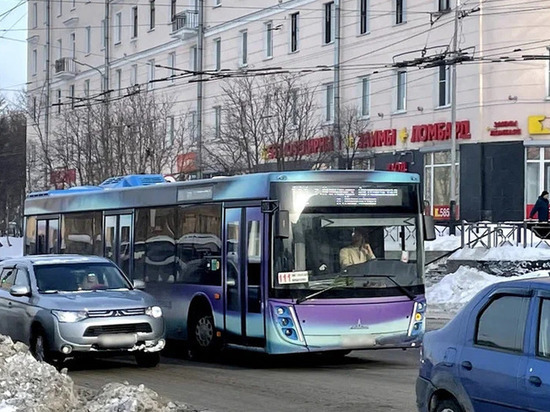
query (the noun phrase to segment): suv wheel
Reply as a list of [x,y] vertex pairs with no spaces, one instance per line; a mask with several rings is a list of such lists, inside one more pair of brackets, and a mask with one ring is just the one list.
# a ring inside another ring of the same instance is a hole
[[137,352],[135,355],[136,363],[141,367],[151,368],[156,366],[159,364],[160,360],[160,353],[158,352]]
[[434,412],[463,412],[463,410],[457,402],[453,399],[447,399],[440,402],[438,402],[435,408]]
[[31,338],[30,347],[31,352],[35,359],[42,362],[45,362],[57,367],[63,363],[63,358],[61,355],[57,360],[52,356],[52,352],[49,348],[48,342],[45,334],[43,330],[39,329],[32,333],[33,334]]

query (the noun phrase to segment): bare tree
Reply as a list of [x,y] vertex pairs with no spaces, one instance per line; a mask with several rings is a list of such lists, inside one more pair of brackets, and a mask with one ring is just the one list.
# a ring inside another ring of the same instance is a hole
[[205,146],[207,160],[214,169],[218,169],[227,173],[252,172],[258,171],[263,163],[273,161],[278,170],[285,170],[289,161],[296,162],[308,157],[309,163],[315,163],[326,154],[322,145],[315,146],[306,144],[316,137],[321,130],[317,107],[315,103],[315,89],[295,75],[284,74],[268,76],[246,76],[228,80],[223,87],[223,96],[222,101],[223,113],[220,130],[213,134],[214,138],[209,140]]
[[348,170],[353,169],[354,161],[359,149],[365,148],[365,144],[364,140],[367,136],[369,124],[368,120],[363,118],[360,114],[359,108],[353,105],[348,105],[341,108],[339,117],[340,123],[340,131],[342,138],[342,142],[335,142],[335,147],[340,149],[340,151],[342,158],[342,167]]

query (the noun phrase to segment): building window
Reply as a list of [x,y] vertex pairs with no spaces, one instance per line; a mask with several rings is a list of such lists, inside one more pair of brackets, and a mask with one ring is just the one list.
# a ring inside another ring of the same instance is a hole
[[366,77],[361,79],[361,115],[364,117],[370,117],[370,78]]
[[70,35],[71,45],[71,58],[75,59],[76,57],[76,35],[75,33],[71,33]]
[[298,51],[299,45],[299,14],[298,12],[290,15],[291,19],[290,45],[290,52],[294,52]]
[[[450,217],[450,193],[451,171],[451,151],[429,152],[424,155],[425,172],[424,181],[424,199],[429,202],[434,218],[447,221]],[[459,188],[459,156],[456,157],[455,163],[456,177],[455,175],[456,187]],[[457,192],[457,214],[459,201]]]
[[450,104],[451,92],[451,85],[450,70],[451,66],[447,65],[439,66],[438,73],[438,106],[442,107],[446,106]]
[[192,142],[194,143],[196,142],[197,134],[197,112],[195,111],[191,111],[190,114],[189,131],[191,138]]
[[56,93],[57,95],[57,104],[56,102],[57,108],[57,114],[60,114],[61,112],[61,91],[59,88]]
[[131,68],[130,82],[131,84],[129,85],[133,86],[138,84],[138,68],[137,64],[133,64]]
[[169,74],[171,79],[171,83],[174,83],[175,79],[176,71],[175,73],[176,59],[176,53],[174,52],[170,53],[169,52],[168,58]]
[[103,19],[101,22],[101,48],[103,49],[105,48],[106,36],[106,21]]
[[90,80],[85,80],[84,83],[84,96],[88,98],[90,95]]
[[49,46],[45,45],[43,47],[43,69],[45,72],[48,68],[48,62],[49,58],[48,53],[48,47]]
[[438,11],[442,12],[449,11],[450,9],[450,0],[438,0]]
[[395,24],[400,24],[405,22],[405,8],[406,6],[405,1],[407,0],[395,0]]
[[198,70],[198,61],[197,56],[198,58],[197,50],[197,46],[193,46],[190,50],[190,70],[194,72],[197,72]]
[[114,31],[114,44],[119,44],[121,43],[122,33],[122,14],[123,13],[119,12],[115,14]]
[[298,90],[293,88],[290,92],[291,114],[291,124],[296,127],[299,123],[299,101]]
[[214,39],[215,63],[215,70],[220,72],[221,68],[221,38],[216,38],[218,39]]
[[[526,166],[525,181],[526,217],[528,217],[538,197],[543,190],[549,190],[550,184],[550,147],[526,147]],[[547,127],[545,122],[543,126],[545,128]]]
[[170,7],[170,20],[172,23],[175,19],[176,13],[176,6],[177,0],[171,0]]
[[150,30],[153,30],[155,27],[155,0],[149,0],[150,2],[150,11],[149,22]]
[[138,7],[136,6],[132,8],[132,38],[136,38],[138,35]]
[[217,106],[215,107],[214,108],[214,134],[216,139],[220,138],[221,134],[221,127],[222,115],[221,106]]
[[271,21],[265,23],[265,57],[268,58],[272,58],[273,56],[273,24]]
[[332,83],[328,83],[330,84],[325,85],[325,121],[330,122],[333,120],[334,116],[334,86]]
[[76,0],[72,0],[72,9],[73,11],[76,7]]
[[154,88],[155,72],[155,60],[153,59],[148,61],[148,67],[148,87],[147,85],[148,90],[153,90]]
[[171,145],[174,143],[175,131],[175,121],[174,116],[168,116],[166,120],[166,136],[165,140],[166,146]]
[[91,26],[87,26],[85,29],[85,50],[86,54],[90,54],[91,52]]
[[242,66],[246,66],[248,63],[248,34],[247,30],[244,30],[240,32],[240,59],[239,64]]
[[34,77],[37,73],[37,67],[38,61],[37,50],[35,49],[33,49],[32,54],[32,59],[31,68],[32,74]]
[[38,24],[38,5],[35,1],[32,6],[32,29],[37,28]]
[[214,6],[220,6],[222,4],[221,1],[222,0],[214,0]]
[[58,39],[57,42],[57,58],[58,60],[62,58],[63,57],[62,54],[63,53],[62,48],[62,39]]
[[406,71],[397,71],[396,76],[396,112],[406,111],[406,99],[407,75]]
[[69,88],[69,93],[70,105],[72,109],[74,109],[75,101],[75,87],[74,85],[70,85]]
[[58,17],[62,15],[63,7],[63,0],[58,0]]
[[121,69],[117,69],[116,72],[116,83],[117,95],[120,96],[122,95],[122,71]]
[[360,20],[359,28],[360,30],[360,34],[364,34],[368,32],[368,0],[359,0],[360,4],[359,5],[360,12],[359,16]]
[[547,48],[548,59],[547,68],[546,81],[547,85],[547,89],[546,94],[547,92],[547,97],[550,97],[550,47]]
[[335,15],[334,2],[324,4],[324,44],[328,44],[334,41],[335,31]]

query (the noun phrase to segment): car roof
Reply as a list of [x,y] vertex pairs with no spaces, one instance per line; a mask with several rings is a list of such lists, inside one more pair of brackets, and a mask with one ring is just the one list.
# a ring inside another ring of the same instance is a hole
[[112,262],[105,258],[97,256],[70,255],[58,254],[51,254],[49,255],[31,255],[15,258],[9,258],[0,262],[1,265],[6,266],[11,264],[24,263],[29,263],[35,265],[58,264],[90,263],[103,263]]
[[500,288],[519,287],[523,288],[528,287],[542,289],[550,289],[550,277],[534,277],[532,278],[525,278],[517,280],[510,280],[505,282],[501,282],[497,284],[497,289]]

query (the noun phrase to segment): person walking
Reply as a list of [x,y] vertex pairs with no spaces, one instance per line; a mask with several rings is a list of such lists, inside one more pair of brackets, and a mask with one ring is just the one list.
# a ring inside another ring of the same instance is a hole
[[534,206],[529,215],[529,218],[532,219],[536,213],[538,216],[538,222],[548,222],[549,218],[549,191],[544,190],[538,198]]

